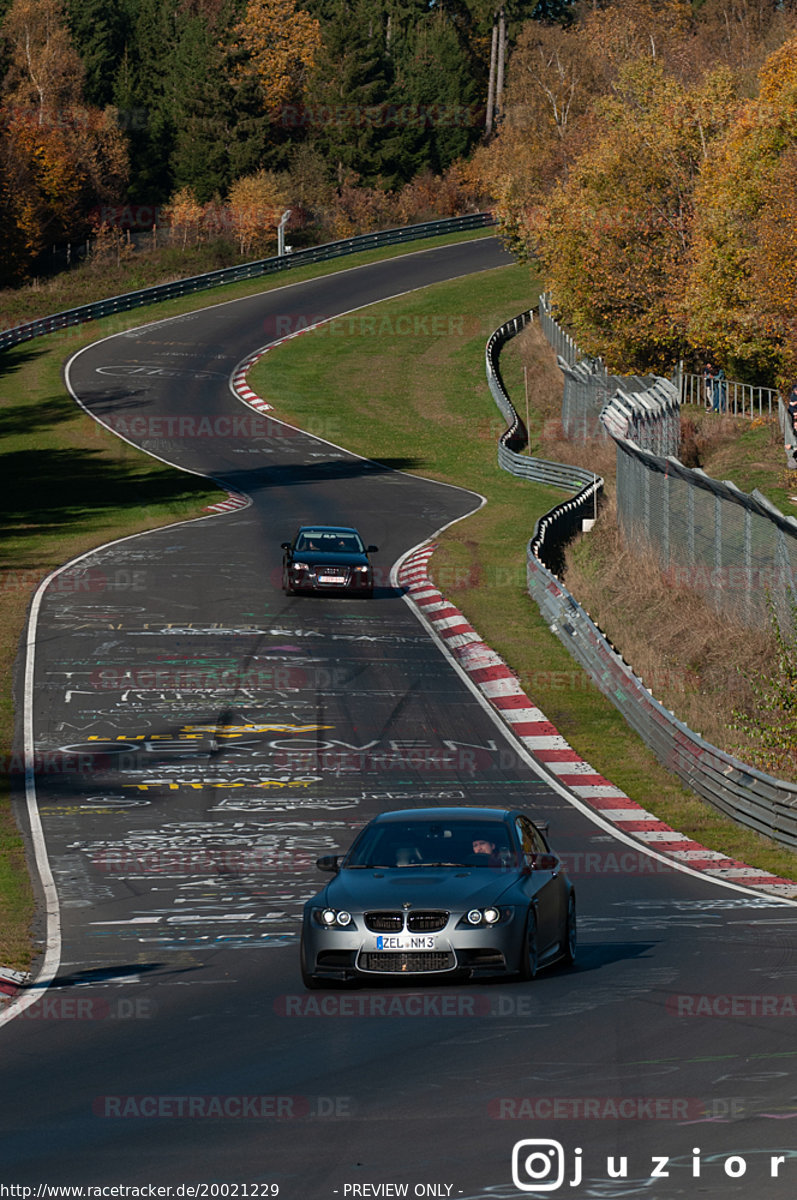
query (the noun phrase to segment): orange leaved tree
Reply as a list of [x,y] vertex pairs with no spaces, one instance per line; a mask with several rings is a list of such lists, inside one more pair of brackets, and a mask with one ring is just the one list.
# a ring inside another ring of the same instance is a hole
[[714,147],[705,164],[696,196],[693,252],[688,294],[690,316],[689,335],[694,345],[713,349],[735,375],[757,378],[791,374],[797,367],[794,320],[797,291],[795,276],[795,176],[797,160],[797,37],[793,37],[767,59],[759,75],[759,95],[741,106],[726,134]]

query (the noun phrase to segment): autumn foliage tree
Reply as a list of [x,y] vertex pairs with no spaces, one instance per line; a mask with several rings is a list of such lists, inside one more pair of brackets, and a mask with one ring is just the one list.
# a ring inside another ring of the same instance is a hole
[[243,20],[233,29],[233,36],[246,55],[240,71],[256,77],[262,96],[264,109],[276,109],[282,104],[295,99],[301,92],[307,73],[314,64],[321,41],[320,25],[318,20],[296,5],[295,0],[248,0]]
[[3,21],[2,33],[9,46],[10,67],[5,80],[5,90],[9,103],[29,110],[37,124],[42,125],[55,113],[64,113],[82,98],[83,65],[72,44],[61,0],[15,0]]
[[689,283],[690,337],[693,344],[710,347],[729,364],[736,375],[754,377],[790,374],[797,365],[794,318],[795,288],[794,186],[797,151],[797,37],[793,37],[768,58],[761,70],[759,95],[740,107],[725,136],[714,147],[703,169],[696,197],[692,263]]
[[231,232],[237,241],[242,255],[265,250],[275,244],[277,228],[282,215],[288,206],[288,195],[285,174],[262,170],[252,175],[242,177],[233,184],[229,191],[227,207]]
[[732,375],[769,383],[796,375],[797,254],[795,185],[797,172],[797,6],[748,0],[707,0],[698,6],[681,0],[611,0],[581,8],[567,28],[526,23],[510,60],[507,100],[497,135],[477,151],[467,169],[490,193],[506,240],[515,251],[538,260],[562,314],[586,350],[605,355],[618,370],[671,369],[679,358],[716,357]]
[[176,238],[185,249],[189,242],[193,244],[200,240],[204,211],[204,206],[199,203],[192,188],[186,187],[179,190],[164,208],[163,219],[171,230],[172,238]]
[[710,138],[715,137],[732,110],[732,89],[727,71],[710,75],[701,87],[689,90],[667,76],[656,61],[640,60],[619,75],[615,95],[600,105],[600,124],[592,144],[580,154],[566,178],[534,213],[532,229],[546,281],[585,350],[603,355],[618,370],[668,369],[683,351],[686,329],[683,293],[689,254],[695,187]]
[[7,282],[22,278],[38,253],[49,243],[77,238],[88,229],[88,212],[93,204],[117,198],[128,176],[126,149],[113,110],[100,111],[84,105],[82,95],[83,67],[72,47],[60,0],[14,0],[0,28],[11,58],[0,106],[0,189],[7,253],[3,256],[2,273]]

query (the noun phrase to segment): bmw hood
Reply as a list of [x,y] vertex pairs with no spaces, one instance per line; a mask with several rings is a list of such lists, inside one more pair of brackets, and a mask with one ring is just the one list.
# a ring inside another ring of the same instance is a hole
[[517,872],[480,867],[444,868],[423,868],[369,869],[343,869],[318,896],[314,902],[352,911],[371,909],[401,909],[405,903],[417,909],[442,909],[453,911],[496,902],[517,882]]

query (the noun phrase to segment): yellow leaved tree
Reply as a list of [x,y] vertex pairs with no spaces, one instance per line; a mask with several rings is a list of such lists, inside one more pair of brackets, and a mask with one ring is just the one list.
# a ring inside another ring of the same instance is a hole
[[240,178],[230,187],[227,204],[230,228],[239,245],[239,251],[243,255],[266,250],[275,244],[277,229],[281,216],[288,206],[288,181],[284,174],[266,170],[262,170],[254,174]]
[[692,261],[687,294],[692,344],[717,352],[734,374],[754,378],[789,377],[797,367],[797,342],[795,338],[795,303],[797,296],[795,245],[795,173],[797,169],[797,35],[768,57],[759,74],[759,96],[741,105],[732,124],[707,157],[696,193]]
[[297,6],[295,0],[249,0],[243,20],[233,29],[236,49],[244,55],[239,71],[257,78],[263,97],[264,108],[271,110],[295,98],[301,91],[308,72],[313,66],[321,41],[319,21]]

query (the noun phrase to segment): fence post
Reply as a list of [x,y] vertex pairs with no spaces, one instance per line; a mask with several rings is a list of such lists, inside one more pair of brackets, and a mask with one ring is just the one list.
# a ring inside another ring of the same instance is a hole
[[688,566],[694,567],[695,561],[695,488],[687,483],[687,548]]
[[[722,586],[722,575],[721,575],[723,559],[722,544],[722,501],[719,494],[715,492],[714,501],[714,566],[717,578],[720,582],[720,590]],[[715,602],[716,607],[719,607]]]
[[748,509],[744,509],[744,556],[745,578],[745,618],[747,623],[751,622],[753,597],[752,586],[752,512]]
[[669,464],[668,460],[665,460],[665,468],[663,492],[663,505],[664,511],[663,515],[662,532],[663,565],[668,568],[670,564],[670,487]]

